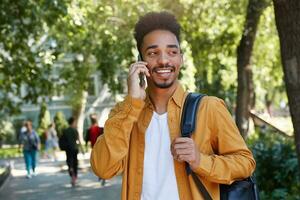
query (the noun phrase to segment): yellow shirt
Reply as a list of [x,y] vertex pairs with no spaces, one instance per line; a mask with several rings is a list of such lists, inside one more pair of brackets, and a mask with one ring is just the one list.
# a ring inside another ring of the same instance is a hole
[[[104,128],[104,134],[99,137],[93,148],[91,156],[91,165],[94,172],[101,178],[108,179],[120,173],[123,173],[122,191],[122,200],[139,200],[141,196],[143,179],[145,138],[145,133],[153,114],[154,108],[148,96],[145,101],[127,96],[124,101],[117,104],[111,112]],[[196,129],[192,137],[194,140],[200,152],[200,165],[194,171],[199,177],[214,200],[220,199],[219,190],[219,183],[225,184],[229,184],[238,179],[249,177],[255,169],[255,161],[251,152],[247,147],[236,126],[225,106],[224,102],[219,98],[205,96],[201,101],[198,112]],[[180,129],[181,111],[187,94],[179,84],[173,95],[169,100],[167,108],[168,116],[168,123],[171,141],[180,136]],[[199,200],[203,199],[196,186],[191,176],[187,176],[185,168],[185,163],[174,160],[174,165],[179,195],[181,200]]]

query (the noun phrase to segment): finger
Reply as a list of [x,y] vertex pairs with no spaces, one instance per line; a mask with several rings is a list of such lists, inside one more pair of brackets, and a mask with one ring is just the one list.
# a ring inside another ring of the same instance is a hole
[[180,162],[188,162],[188,163],[193,161],[194,159],[194,157],[189,155],[178,155],[177,160]]
[[175,154],[174,147],[173,142],[170,147],[171,153],[174,158]]
[[194,147],[193,143],[176,143],[178,144],[175,143],[173,147],[173,149],[176,149],[174,150],[179,149],[192,149]]
[[148,76],[150,76],[149,71],[147,67],[143,65],[136,65],[134,66],[133,66],[129,72],[129,76],[132,76],[134,74],[138,74],[142,72],[143,73],[147,75]]
[[130,66],[129,71],[136,66],[145,66],[146,67],[148,63],[147,62],[139,61],[138,62],[132,63]]
[[182,161],[179,159],[179,155],[173,155],[173,159],[180,162]]
[[149,72],[147,68],[137,67],[139,68],[137,68],[132,72],[131,73],[130,75],[129,73],[128,80],[132,81],[133,80],[139,82],[141,77],[140,76],[141,72],[143,74],[149,75]]
[[147,65],[148,63],[144,61],[138,61],[135,63],[144,64],[142,65]]
[[174,151],[174,155],[193,155],[194,152],[193,149],[179,149]]
[[143,69],[143,67],[147,68],[145,65],[137,63],[133,63],[133,65],[132,63],[129,69],[129,74],[133,74],[131,73],[133,72],[137,69],[136,68],[142,67]]
[[174,139],[170,146],[172,154],[175,154],[176,152],[176,150],[181,149],[192,149],[193,145],[192,144],[187,142],[181,143],[176,143],[176,142]]
[[193,142],[193,139],[192,138],[184,137],[177,137],[179,138],[175,138],[173,142],[176,143],[182,143],[189,142]]
[[176,157],[180,155],[193,155],[195,151],[194,149],[190,148],[186,148],[182,149],[172,149],[171,153],[173,157]]

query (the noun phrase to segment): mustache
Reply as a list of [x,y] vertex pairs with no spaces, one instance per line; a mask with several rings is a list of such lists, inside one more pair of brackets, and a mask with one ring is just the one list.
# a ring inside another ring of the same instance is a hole
[[161,69],[167,68],[171,69],[172,72],[175,71],[175,66],[174,65],[166,64],[164,65],[155,66],[152,70],[151,69],[152,73],[157,71]]

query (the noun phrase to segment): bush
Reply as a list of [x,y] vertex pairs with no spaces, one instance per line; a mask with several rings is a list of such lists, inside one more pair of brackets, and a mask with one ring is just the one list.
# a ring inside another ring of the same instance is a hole
[[292,138],[285,137],[278,134],[269,130],[264,130],[262,129],[257,131],[255,135],[250,138],[248,142],[251,149],[254,155],[257,165],[255,174],[257,182],[260,192],[260,196],[262,200],[291,199],[295,200],[300,199],[300,176],[294,142],[293,142]]
[[47,107],[47,105],[45,101],[44,100],[41,104],[40,112],[38,117],[39,121],[38,123],[39,123],[37,131],[40,137],[41,141],[41,143],[45,144],[45,132],[47,131],[49,124],[50,126],[51,120],[50,113]]
[[2,144],[12,144],[16,142],[15,130],[12,123],[10,121],[6,120],[0,120],[0,146],[1,148]]
[[58,136],[61,136],[62,134],[62,130],[68,127],[68,124],[63,113],[61,112],[57,112],[54,117],[54,121],[56,129]]
[[14,158],[18,157],[22,157],[23,154],[19,150],[17,147],[13,147],[9,148],[1,148],[0,151],[0,159]]

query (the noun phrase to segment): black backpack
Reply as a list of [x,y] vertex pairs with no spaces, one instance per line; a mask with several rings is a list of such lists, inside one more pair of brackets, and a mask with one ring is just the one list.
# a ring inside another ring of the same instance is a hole
[[68,147],[68,142],[65,134],[63,132],[62,134],[59,138],[59,148],[64,151],[66,151]]
[[[255,182],[254,177],[250,177],[240,181],[236,181],[230,185],[220,184],[220,200],[259,200],[259,196],[258,189]],[[190,137],[193,132],[194,132],[198,109],[198,107],[203,96],[207,96],[203,94],[193,93],[189,93],[185,101],[182,114],[181,125],[181,133],[182,137]],[[192,177],[198,189],[203,196],[205,200],[212,200],[212,198],[208,192],[205,187],[195,173],[191,169],[187,162],[186,165],[186,170],[188,175],[192,175]]]

